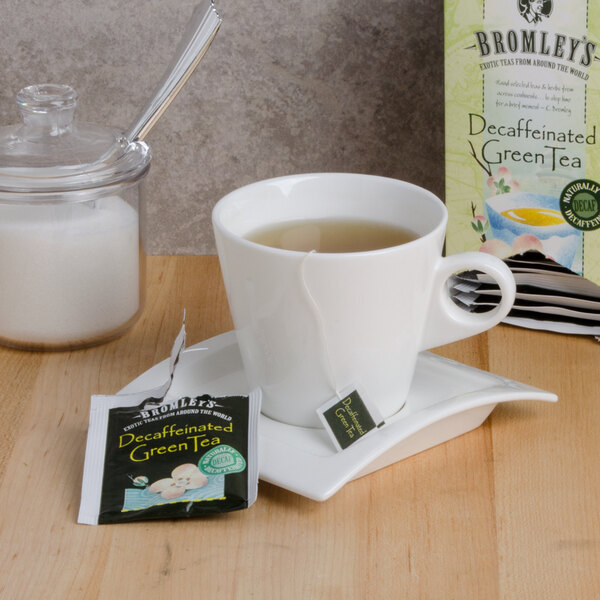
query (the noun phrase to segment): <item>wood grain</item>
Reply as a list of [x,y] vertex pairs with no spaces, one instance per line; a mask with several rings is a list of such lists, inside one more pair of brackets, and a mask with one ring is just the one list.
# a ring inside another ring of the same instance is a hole
[[167,355],[186,309],[189,345],[232,328],[216,257],[149,257],[148,297],[143,318],[122,338],[98,347],[74,352],[33,353],[0,348],[0,426],[0,599],[105,599],[198,597],[232,599],[368,598],[526,600],[600,597],[600,396],[599,347],[597,341],[501,326],[483,335],[434,350],[445,356],[558,393],[559,404],[517,403],[499,406],[483,426],[461,437],[351,483],[325,503],[317,503],[262,482],[257,503],[247,511],[189,521],[144,522],[93,527],[76,524],[90,399],[92,393],[113,393]]

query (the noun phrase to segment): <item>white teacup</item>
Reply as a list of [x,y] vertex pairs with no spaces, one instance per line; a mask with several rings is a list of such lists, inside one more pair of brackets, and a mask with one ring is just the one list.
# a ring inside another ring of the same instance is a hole
[[[264,415],[295,426],[321,427],[316,409],[348,387],[358,388],[386,419],[404,406],[420,351],[468,337],[491,328],[505,317],[514,302],[515,282],[509,268],[497,257],[475,252],[459,254],[445,258],[441,256],[447,220],[446,207],[435,195],[414,185],[393,179],[365,175],[328,173],[289,176],[258,182],[233,191],[218,202],[213,211],[213,223],[221,266],[246,375],[251,386],[262,387]],[[278,249],[246,240],[248,234],[268,225],[288,221],[335,218],[360,219],[398,225],[417,233],[417,238],[402,245],[364,252],[314,253]],[[454,272],[473,268],[491,275],[499,284],[503,296],[497,309],[481,314],[468,313],[455,305],[449,296],[447,280]]]

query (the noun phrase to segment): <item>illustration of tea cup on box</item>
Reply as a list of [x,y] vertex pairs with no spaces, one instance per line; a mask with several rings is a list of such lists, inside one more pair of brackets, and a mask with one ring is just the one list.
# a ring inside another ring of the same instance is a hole
[[566,267],[576,272],[581,272],[581,249],[582,233],[566,222],[559,208],[559,199],[551,196],[525,192],[502,194],[486,199],[486,203],[491,237],[503,241],[514,250],[513,255],[527,250],[514,241],[521,236],[529,236],[521,239],[533,240],[541,251],[547,256]]

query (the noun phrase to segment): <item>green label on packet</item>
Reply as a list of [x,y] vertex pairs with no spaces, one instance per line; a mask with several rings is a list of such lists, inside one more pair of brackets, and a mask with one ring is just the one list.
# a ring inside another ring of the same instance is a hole
[[220,474],[239,473],[244,471],[246,467],[246,462],[243,456],[234,448],[228,445],[220,445],[204,454],[199,462],[198,466],[206,475]]

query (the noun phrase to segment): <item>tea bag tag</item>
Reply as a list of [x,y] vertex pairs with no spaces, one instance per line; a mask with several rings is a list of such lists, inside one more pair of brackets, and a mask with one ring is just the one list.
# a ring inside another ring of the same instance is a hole
[[369,402],[363,391],[355,387],[347,387],[337,395],[329,400],[317,409],[317,413],[338,452],[344,450],[382,426],[384,422],[376,406]]

